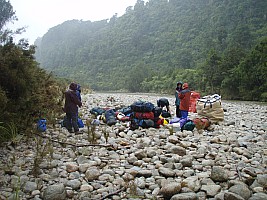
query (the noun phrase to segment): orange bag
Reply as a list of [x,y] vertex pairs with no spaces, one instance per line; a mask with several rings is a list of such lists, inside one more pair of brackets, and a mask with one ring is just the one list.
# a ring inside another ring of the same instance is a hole
[[196,107],[197,100],[200,98],[200,94],[194,91],[192,91],[191,94],[190,98],[189,111],[190,112],[196,113],[197,112]]
[[196,118],[192,120],[194,122],[195,126],[197,129],[198,130],[207,129],[211,124],[210,120],[208,118],[202,117],[204,118]]

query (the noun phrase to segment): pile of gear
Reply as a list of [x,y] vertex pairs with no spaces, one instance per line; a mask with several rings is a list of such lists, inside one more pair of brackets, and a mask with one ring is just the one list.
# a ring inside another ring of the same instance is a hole
[[164,111],[161,107],[155,106],[153,103],[145,101],[139,100],[129,105],[131,106],[124,107],[117,110],[115,109],[95,107],[90,110],[90,113],[94,115],[97,119],[102,120],[108,125],[110,126],[115,125],[118,121],[127,122],[128,122],[130,129],[134,130],[140,128],[138,127],[147,128],[153,127],[158,128],[162,125],[170,123],[166,117],[166,116],[170,116],[170,112],[169,114],[165,109]]
[[150,102],[139,100],[126,107],[121,108],[116,110],[116,109],[105,108],[95,107],[90,110],[90,113],[94,115],[96,119],[101,120],[105,123],[110,126],[115,125],[118,121],[127,122],[131,130],[139,129],[139,127],[146,128],[155,127],[153,128],[158,128],[162,125],[166,125],[168,124],[174,128],[174,130],[187,130],[192,131],[195,127],[199,130],[203,129],[207,129],[212,123],[217,123],[224,120],[224,111],[222,107],[221,101],[221,97],[217,94],[202,97],[201,99],[198,93],[194,92],[191,95],[190,108],[191,108],[190,112],[195,112],[198,116],[193,119],[185,118],[181,118],[175,117],[171,118],[171,115],[167,106],[167,110],[163,109],[164,105],[160,105],[159,101],[157,102],[157,106]]
[[193,92],[191,93],[190,104],[190,108],[189,112],[197,113],[197,117],[193,118],[194,119],[184,118],[180,118],[174,117],[176,118],[171,119],[170,123],[174,129],[175,130],[182,130],[180,131],[187,130],[191,131],[195,128],[198,130],[205,130],[209,129],[210,125],[213,124],[217,124],[222,121],[224,120],[224,111],[222,107],[221,96],[217,94],[205,96],[200,98],[200,97],[199,93]]

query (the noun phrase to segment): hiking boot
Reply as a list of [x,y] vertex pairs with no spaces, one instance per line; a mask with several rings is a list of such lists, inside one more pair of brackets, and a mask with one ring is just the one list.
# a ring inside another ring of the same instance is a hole
[[74,133],[74,131],[72,130],[68,130],[69,133]]

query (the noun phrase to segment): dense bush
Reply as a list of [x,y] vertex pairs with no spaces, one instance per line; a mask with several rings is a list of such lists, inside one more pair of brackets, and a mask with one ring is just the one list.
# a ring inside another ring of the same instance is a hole
[[29,133],[32,128],[32,125],[41,117],[48,119],[52,124],[52,120],[57,114],[61,113],[63,88],[61,84],[50,74],[47,74],[44,70],[40,68],[34,57],[35,47],[30,45],[23,39],[16,44],[13,41],[12,36],[16,33],[20,33],[7,30],[3,30],[4,24],[8,21],[14,18],[14,13],[10,4],[4,0],[0,0],[0,7],[5,9],[0,14],[0,61],[0,114],[1,130],[0,128],[1,140],[7,132],[11,132],[17,130],[21,133]]

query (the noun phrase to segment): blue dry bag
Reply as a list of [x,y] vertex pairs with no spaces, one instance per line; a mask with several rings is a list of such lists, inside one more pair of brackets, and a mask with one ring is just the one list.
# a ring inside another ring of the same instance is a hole
[[82,120],[83,119],[78,118],[78,119],[77,123],[79,128],[84,128],[84,124]]
[[37,126],[37,130],[41,132],[45,132],[47,128],[46,127],[46,119],[40,119],[39,121],[38,119]]

